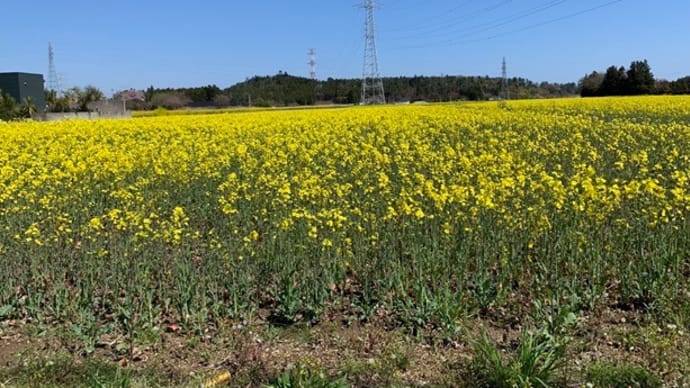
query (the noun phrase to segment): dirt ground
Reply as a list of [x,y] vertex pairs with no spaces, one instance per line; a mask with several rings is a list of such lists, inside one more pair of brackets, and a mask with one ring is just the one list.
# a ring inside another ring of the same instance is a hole
[[[326,321],[313,326],[304,324],[278,326],[263,322],[217,328],[201,334],[188,333],[177,325],[162,327],[136,339],[133,344],[124,336],[103,336],[91,351],[68,335],[69,331],[63,327],[42,327],[30,323],[7,321],[0,323],[0,386],[29,386],[32,379],[43,378],[46,385],[59,386],[73,382],[69,373],[78,373],[79,366],[95,362],[144,377],[142,385],[179,386],[197,385],[225,372],[229,372],[230,380],[222,382],[228,386],[262,386],[286,371],[303,370],[321,371],[330,376],[344,376],[353,386],[472,386],[467,380],[468,366],[474,354],[470,339],[484,333],[507,355],[519,346],[520,328],[500,325],[495,322],[476,318],[462,323],[463,329],[454,338],[441,338],[434,330],[414,332],[405,328],[390,328],[386,322],[378,322],[347,324],[339,320]],[[583,383],[584,370],[594,362],[608,362],[646,366],[653,371],[669,386],[682,386],[690,383],[690,342],[687,333],[673,325],[661,327],[635,312],[609,309],[592,316],[580,316],[577,328],[571,334],[563,372],[570,387]],[[63,365],[61,373],[51,373],[50,365]]]

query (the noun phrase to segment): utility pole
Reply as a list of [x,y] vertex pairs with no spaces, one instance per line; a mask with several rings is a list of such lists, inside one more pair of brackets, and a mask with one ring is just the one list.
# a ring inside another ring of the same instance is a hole
[[374,0],[364,0],[360,7],[365,9],[365,43],[363,72],[360,105],[381,104],[386,104],[383,82],[380,76],[378,64],[375,33],[374,8],[377,7]]
[[501,98],[504,102],[505,101],[509,100],[510,96],[509,95],[508,81],[507,70],[506,60],[504,56],[503,58],[502,63],[502,85]]
[[310,77],[313,81],[317,79],[316,66],[317,62],[316,61],[316,54],[314,48],[310,49],[308,53],[309,57],[309,61],[308,63],[310,66]]

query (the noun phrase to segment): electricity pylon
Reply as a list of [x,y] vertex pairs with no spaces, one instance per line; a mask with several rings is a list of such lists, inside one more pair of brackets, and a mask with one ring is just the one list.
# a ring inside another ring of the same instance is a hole
[[385,98],[383,82],[380,76],[378,64],[375,34],[374,9],[376,6],[374,0],[365,0],[361,7],[365,9],[365,43],[363,72],[360,103],[363,105],[378,104],[385,104]]

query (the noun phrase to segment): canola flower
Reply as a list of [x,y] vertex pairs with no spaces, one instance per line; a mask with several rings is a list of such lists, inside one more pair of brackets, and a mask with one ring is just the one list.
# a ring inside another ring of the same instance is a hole
[[[597,252],[638,260],[629,248],[651,238],[668,238],[687,232],[690,207],[690,97],[650,97],[642,98],[511,102],[509,110],[493,104],[448,104],[424,106],[383,107],[151,117],[119,121],[70,121],[55,123],[0,123],[0,262],[10,270],[0,297],[1,304],[18,304],[17,286],[31,288],[39,271],[49,271],[46,277],[68,277],[67,289],[76,275],[111,276],[113,284],[157,284],[149,305],[173,298],[181,316],[199,304],[205,317],[214,299],[218,315],[253,307],[261,297],[256,289],[268,286],[271,302],[280,307],[292,297],[303,310],[309,297],[326,305],[333,285],[355,275],[369,280],[374,293],[387,287],[414,300],[417,291],[410,282],[420,281],[436,295],[457,288],[480,271],[502,285],[533,271],[535,261],[554,277],[587,273],[606,283],[616,263],[602,261],[596,269],[572,258]],[[55,293],[53,279],[38,286],[46,298]],[[105,295],[94,277],[90,296]],[[685,245],[671,253],[681,257]],[[172,281],[189,280],[186,288]],[[384,280],[391,272],[405,274]],[[437,283],[429,273],[444,277]]]

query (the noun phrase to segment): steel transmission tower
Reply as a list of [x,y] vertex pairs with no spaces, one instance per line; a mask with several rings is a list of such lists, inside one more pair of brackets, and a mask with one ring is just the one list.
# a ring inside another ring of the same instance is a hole
[[360,103],[363,105],[376,104],[386,104],[383,83],[379,73],[375,35],[374,9],[376,6],[374,0],[365,0],[361,7],[365,9],[365,38],[364,61]]
[[60,85],[54,62],[54,53],[51,42],[49,42],[48,52],[49,60],[49,64],[47,86],[48,91],[53,91],[57,94],[61,93],[60,92]]
[[313,81],[317,79],[316,66],[317,62],[316,61],[316,54],[314,48],[310,49],[308,53],[309,57],[309,61],[308,63],[310,66],[310,77]]
[[502,84],[501,99],[505,101],[509,100],[510,96],[509,95],[508,81],[507,70],[506,60],[504,56],[503,58],[502,63]]

